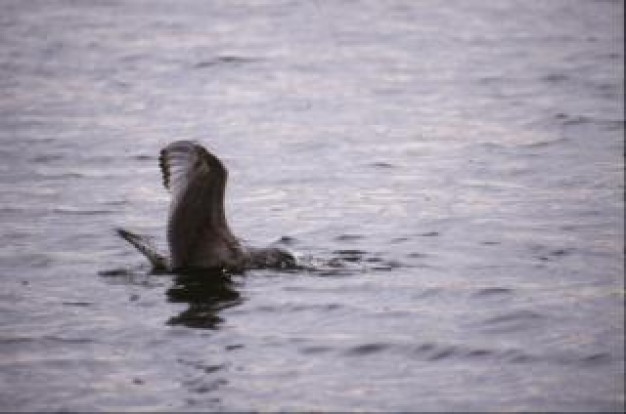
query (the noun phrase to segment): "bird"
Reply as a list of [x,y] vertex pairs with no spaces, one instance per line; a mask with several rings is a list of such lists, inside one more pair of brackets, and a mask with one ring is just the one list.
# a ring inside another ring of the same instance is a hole
[[169,255],[160,254],[151,244],[147,237],[137,234],[123,228],[116,228],[118,235],[131,244],[147,258],[152,266],[153,272],[163,272],[182,273],[203,270],[218,270],[230,273],[241,273],[248,269],[263,268],[285,269],[297,267],[296,258],[288,251],[274,247],[261,248],[246,246],[233,234],[226,219],[224,200],[228,171],[219,158],[195,141],[180,140],[171,143],[160,151],[159,162],[164,186],[171,194],[167,224],[167,242],[169,249]]

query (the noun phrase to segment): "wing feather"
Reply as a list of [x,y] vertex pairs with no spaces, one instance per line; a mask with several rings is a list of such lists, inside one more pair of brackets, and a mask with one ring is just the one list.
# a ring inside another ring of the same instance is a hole
[[[190,141],[177,141],[164,148],[161,152],[159,161],[163,176],[163,183],[172,195],[170,206],[167,235],[173,268],[184,267],[215,262],[219,263],[224,257],[218,257],[221,250],[215,246],[228,245],[236,242],[226,223],[224,208],[224,194],[227,176],[227,171],[220,161],[198,144]],[[215,250],[215,257],[210,257]]]

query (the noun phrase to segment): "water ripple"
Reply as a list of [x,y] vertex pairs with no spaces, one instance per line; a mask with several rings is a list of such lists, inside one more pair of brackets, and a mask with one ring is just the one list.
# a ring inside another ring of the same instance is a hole
[[543,315],[530,310],[517,310],[511,312],[486,319],[482,324],[485,332],[494,333],[507,333],[521,331],[525,331],[538,326],[542,322],[547,318]]
[[246,57],[230,55],[223,55],[208,60],[200,61],[194,64],[194,68],[198,69],[202,69],[222,66],[229,65],[239,65],[248,63],[252,63],[257,61],[260,59],[254,58]]
[[[386,353],[392,353],[404,355],[408,358],[432,362],[442,362],[450,360],[485,360],[498,361],[504,363],[517,364],[540,363],[562,365],[589,366],[600,366],[612,363],[615,359],[610,353],[600,352],[588,354],[582,353],[566,353],[558,351],[543,354],[533,353],[518,348],[500,348],[476,347],[460,344],[450,344],[434,342],[426,342],[416,345],[379,342],[371,342],[352,346],[340,352],[345,355],[352,357],[369,357],[375,354]],[[327,346],[312,346],[301,347],[300,352],[313,354],[318,353],[337,352],[337,349]]]
[[509,296],[513,294],[513,290],[508,288],[498,287],[492,287],[486,288],[481,289],[475,293],[475,296],[480,297],[494,297]]

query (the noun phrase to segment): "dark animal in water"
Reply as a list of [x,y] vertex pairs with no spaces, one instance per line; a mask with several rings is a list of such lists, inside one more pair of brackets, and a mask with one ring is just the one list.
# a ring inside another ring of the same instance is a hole
[[154,271],[162,271],[181,272],[206,269],[222,269],[228,272],[238,273],[250,268],[292,268],[296,266],[296,259],[288,252],[278,248],[257,248],[245,246],[232,234],[225,217],[224,199],[227,176],[227,170],[219,159],[199,144],[189,141],[178,141],[170,144],[161,150],[159,160],[164,186],[172,193],[167,228],[167,239],[169,247],[169,256],[161,254],[150,244],[147,238],[123,229],[117,229],[118,234],[145,255],[152,265]]

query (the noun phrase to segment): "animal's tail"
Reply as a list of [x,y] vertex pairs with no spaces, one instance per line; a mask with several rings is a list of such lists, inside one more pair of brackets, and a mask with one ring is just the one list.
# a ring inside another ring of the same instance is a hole
[[136,248],[148,259],[153,267],[153,271],[166,271],[168,268],[166,257],[159,253],[156,248],[152,246],[152,245],[146,237],[136,234],[121,228],[116,229],[117,234]]

